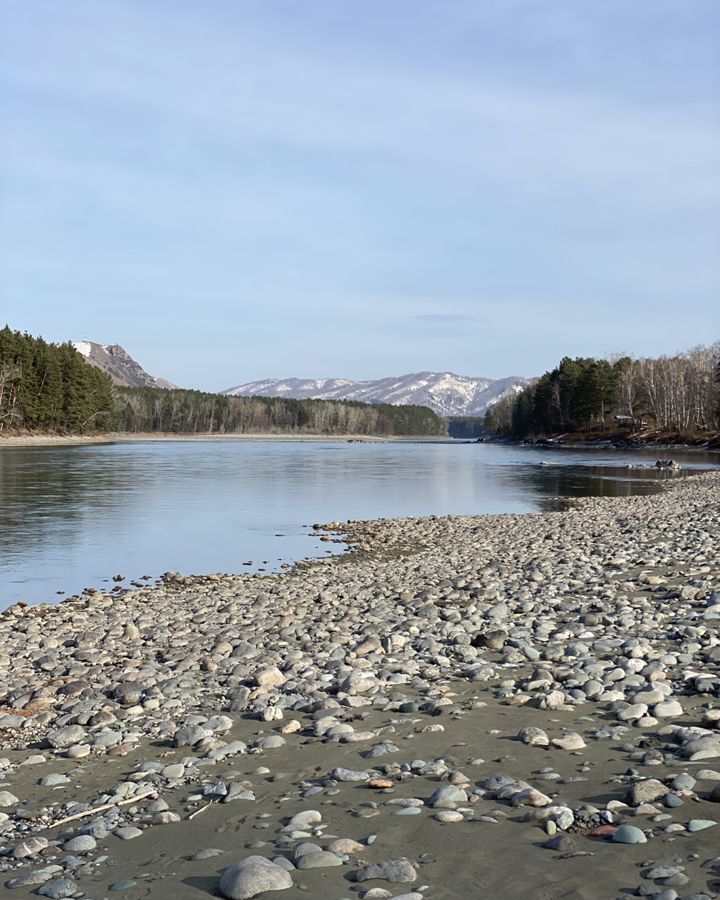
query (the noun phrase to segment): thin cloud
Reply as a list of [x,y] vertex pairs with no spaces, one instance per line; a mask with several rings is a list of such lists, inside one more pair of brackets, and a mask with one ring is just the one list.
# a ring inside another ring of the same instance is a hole
[[[428,0],[417,17],[411,0],[367,0],[377,14],[358,19],[351,3],[329,17],[326,3],[293,4],[179,4],[167,1],[22,0],[0,13],[0,91],[4,96],[0,148],[5,176],[0,231],[3,307],[21,326],[41,332],[113,334],[129,304],[156,323],[172,322],[176,351],[194,360],[207,384],[255,379],[270,354],[280,354],[288,371],[306,371],[307,345],[314,347],[318,369],[368,377],[367,347],[372,345],[377,376],[392,368],[474,370],[479,356],[488,371],[541,371],[562,354],[603,352],[620,334],[634,336],[629,349],[639,354],[665,352],[669,318],[682,302],[683,316],[673,318],[673,344],[697,344],[714,314],[720,276],[716,248],[720,225],[720,135],[708,59],[718,16],[713,0],[697,0],[691,16],[682,5],[640,0],[635,4],[579,4],[574,0],[458,0],[457,5]],[[242,372],[220,373],[238,339],[247,347]],[[217,321],[229,322],[217,344]],[[179,371],[172,380],[194,383]]]
[[[162,121],[183,136],[202,134],[231,150],[254,142],[319,153],[383,154],[387,160],[403,160],[435,170],[442,180],[457,171],[477,184],[501,184],[514,193],[551,193],[581,188],[605,197],[614,190],[619,197],[631,190],[634,199],[666,211],[668,203],[706,206],[720,196],[718,129],[707,104],[641,104],[620,93],[529,85],[527,80],[479,75],[463,79],[446,71],[420,72],[414,65],[385,61],[381,67],[346,60],[340,76],[335,61],[315,58],[294,46],[254,46],[252,40],[225,33],[210,19],[172,20],[173,41],[158,61],[157,42],[169,26],[167,18],[130,6],[131,11],[103,6],[105,24],[118,20],[109,60],[100,48],[80,67],[74,63],[75,41],[64,47],[49,29],[34,58],[8,46],[7,79],[53,102],[69,97],[121,111],[132,109],[140,120]],[[75,16],[77,28],[90,30],[84,46],[92,47],[96,29]],[[33,28],[24,38],[35,46],[44,37]],[[194,66],[189,66],[183,48],[193,47]],[[15,162],[20,165],[28,148],[22,147]]]
[[408,317],[413,320],[436,324],[449,324],[461,322],[466,322],[477,321],[477,317],[470,315],[438,314],[421,314]]

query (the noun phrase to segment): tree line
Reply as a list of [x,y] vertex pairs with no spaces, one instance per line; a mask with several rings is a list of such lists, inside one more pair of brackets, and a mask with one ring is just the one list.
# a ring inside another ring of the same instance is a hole
[[349,434],[369,436],[445,435],[446,428],[442,420],[430,409],[420,406],[394,406],[387,404],[367,404],[354,401],[336,401],[305,399],[230,396],[178,389],[138,388],[117,388],[117,430],[123,432],[139,432],[241,434],[266,433]]
[[106,373],[88,363],[71,343],[53,344],[5,326],[0,332],[0,433],[14,430],[51,431],[59,433],[162,432],[181,434],[243,434],[264,433],[351,434],[373,436],[442,435],[446,433],[446,425],[434,412],[422,406],[396,406],[345,401],[301,400],[285,398],[239,397],[177,389],[115,387]]
[[457,439],[473,440],[486,433],[485,420],[484,416],[453,416],[448,418],[448,436]]
[[562,433],[606,431],[610,429],[653,430],[688,438],[717,431],[720,427],[720,341],[710,346],[698,346],[689,351],[669,356],[635,359],[625,355],[610,359],[564,358],[559,365],[516,394],[507,396],[487,412],[485,422],[487,429],[495,434],[524,438]]
[[52,430],[73,433],[104,431],[113,428],[115,414],[115,402],[110,379],[98,369],[88,365],[71,343],[53,344],[5,326],[0,332],[0,432],[17,429],[40,430]]

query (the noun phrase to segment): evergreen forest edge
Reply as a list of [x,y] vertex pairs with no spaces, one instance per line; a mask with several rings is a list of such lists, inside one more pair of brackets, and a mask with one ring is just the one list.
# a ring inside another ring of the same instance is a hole
[[420,406],[397,406],[344,401],[259,397],[238,397],[182,389],[116,387],[107,374],[87,363],[71,343],[55,344],[6,327],[0,330],[0,434],[17,431],[69,434],[96,433],[255,434],[270,433],[381,436],[442,436],[447,434],[447,424],[430,409]]
[[517,393],[509,394],[488,410],[484,418],[454,417],[445,420],[426,407],[360,403],[355,401],[230,396],[182,389],[116,387],[106,373],[87,363],[71,343],[55,344],[6,327],[0,330],[0,432],[83,433],[257,434],[268,433],[386,436],[447,436],[470,439],[482,434],[513,439],[529,439],[565,435],[581,441],[616,436],[638,441],[665,436],[691,442],[716,435],[720,427],[720,342],[671,356],[640,359],[624,356],[613,359],[568,358]]
[[542,375],[517,393],[507,395],[485,413],[484,426],[488,434],[515,439],[538,439],[561,436],[573,440],[621,439],[639,443],[645,440],[662,439],[685,443],[694,443],[716,437],[720,428],[720,340],[709,346],[700,345],[686,352],[669,356],[636,359],[628,356],[605,359],[565,357],[558,366]]

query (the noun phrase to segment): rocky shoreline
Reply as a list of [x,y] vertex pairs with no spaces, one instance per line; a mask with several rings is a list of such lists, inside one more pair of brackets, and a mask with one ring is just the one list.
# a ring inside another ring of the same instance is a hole
[[116,595],[94,594],[54,606],[10,607],[0,617],[0,893],[11,897],[244,898],[467,898],[712,898],[720,894],[720,547],[720,472],[673,481],[659,494],[626,499],[580,499],[567,510],[543,514],[384,520],[328,526],[347,535],[355,550],[336,560],[300,564],[291,573],[269,576],[166,576],[163,584]]

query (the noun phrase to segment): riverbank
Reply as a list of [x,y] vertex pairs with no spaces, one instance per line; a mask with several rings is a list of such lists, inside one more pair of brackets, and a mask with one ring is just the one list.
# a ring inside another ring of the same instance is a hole
[[680,450],[687,451],[698,450],[708,452],[720,452],[720,435],[709,433],[702,434],[691,440],[684,438],[676,433],[648,432],[607,431],[603,432],[594,432],[555,434],[533,440],[529,439],[509,438],[490,436],[483,438],[483,442],[494,442],[543,447],[554,447],[574,449],[610,447],[623,450]]
[[89,446],[97,445],[123,443],[172,442],[195,442],[204,441],[227,442],[265,441],[290,442],[367,442],[437,440],[426,436],[376,436],[345,434],[341,435],[264,433],[260,434],[220,434],[214,433],[200,434],[140,433],[113,432],[99,435],[59,435],[45,434],[0,436],[0,449]]
[[688,443],[632,442],[604,439],[580,440],[560,437],[542,438],[535,440],[495,437],[490,436],[470,441],[470,443],[498,444],[509,446],[530,447],[542,450],[610,450],[622,452],[644,452],[655,451],[660,459],[669,459],[668,454],[677,453],[703,453],[715,455],[720,454],[720,442],[716,439],[704,442]]
[[131,591],[119,598],[99,593],[57,606],[13,607],[0,617],[0,804],[1,870],[11,896],[26,897],[42,883],[47,896],[105,896],[193,899],[218,895],[221,870],[251,855],[277,861],[265,876],[288,900],[385,896],[453,900],[476,898],[613,898],[639,891],[697,898],[716,894],[720,770],[719,692],[720,473],[673,481],[661,494],[620,499],[588,498],[555,513],[334,523],[357,548],[339,560],[300,564],[291,573],[271,576],[167,576],[162,586]]

